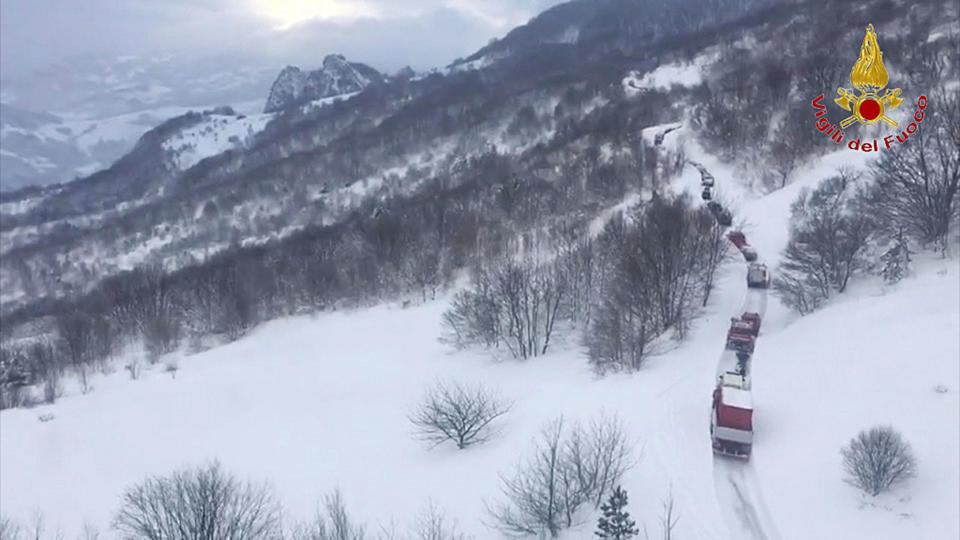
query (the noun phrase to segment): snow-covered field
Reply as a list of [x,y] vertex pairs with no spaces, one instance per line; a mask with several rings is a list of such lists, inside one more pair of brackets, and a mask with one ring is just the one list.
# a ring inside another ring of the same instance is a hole
[[[3,514],[25,522],[39,509],[71,539],[87,521],[105,531],[123,488],[145,477],[216,458],[237,475],[271,482],[291,519],[308,518],[323,495],[339,486],[351,512],[374,529],[394,522],[403,526],[432,499],[477,539],[500,537],[486,525],[485,503],[500,500],[498,473],[510,474],[542,424],[561,415],[569,420],[588,419],[601,411],[619,414],[636,443],[637,465],[624,477],[632,516],[656,534],[662,499],[672,492],[680,518],[674,537],[697,540],[796,539],[892,540],[960,538],[956,509],[959,505],[960,345],[960,271],[956,258],[917,257],[916,275],[891,288],[862,281],[849,294],[813,315],[798,319],[771,297],[753,364],[756,445],[747,465],[713,458],[708,433],[710,394],[730,317],[744,301],[745,269],[742,262],[731,262],[720,277],[717,292],[686,343],[654,359],[637,374],[595,377],[573,336],[548,356],[524,362],[497,361],[481,353],[455,353],[437,341],[446,298],[406,310],[395,306],[274,321],[240,341],[180,360],[175,379],[156,366],[136,382],[119,373],[93,379],[94,391],[84,396],[72,391],[53,406],[0,412],[0,502]],[[462,452],[443,445],[431,451],[414,439],[406,417],[427,386],[439,379],[483,383],[516,402],[497,439]],[[888,422],[903,432],[919,458],[919,476],[890,494],[867,500],[842,480],[839,449],[861,429]],[[717,178],[718,190],[736,201],[750,225],[748,236],[766,260],[774,260],[786,241],[787,209],[799,188],[830,172],[830,156],[789,189],[759,199],[732,183],[733,173],[698,156]],[[584,524],[566,538],[591,538],[595,516],[584,515]],[[676,185],[693,189],[700,175],[690,166]]]

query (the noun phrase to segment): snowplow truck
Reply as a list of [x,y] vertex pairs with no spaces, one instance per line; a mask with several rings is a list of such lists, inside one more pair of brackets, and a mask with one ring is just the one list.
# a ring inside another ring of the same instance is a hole
[[757,258],[757,253],[755,249],[747,244],[747,243],[744,233],[740,231],[732,231],[728,233],[727,237],[741,253],[747,262],[754,262]]
[[751,334],[755,337],[759,336],[759,332],[761,325],[761,318],[759,314],[754,312],[744,312],[740,318],[741,321],[750,325],[751,327]]
[[752,417],[752,397],[750,391],[732,386],[727,386],[722,382],[714,389],[713,396],[710,429],[713,450],[715,454],[721,454],[746,459],[750,456],[753,440]]
[[747,284],[748,288],[760,288],[765,289],[769,287],[770,281],[770,276],[766,265],[759,263],[751,263],[748,268],[747,279]]
[[754,327],[752,323],[735,318],[731,318],[731,325],[729,331],[728,330],[726,349],[749,354],[754,353],[755,341],[755,335],[753,332]]

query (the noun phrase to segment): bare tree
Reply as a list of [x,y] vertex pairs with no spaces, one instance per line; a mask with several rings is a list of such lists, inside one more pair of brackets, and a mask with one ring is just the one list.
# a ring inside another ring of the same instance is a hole
[[413,540],[468,540],[468,537],[459,531],[457,523],[446,516],[441,509],[431,501],[427,505],[417,516],[413,531]]
[[588,502],[597,507],[631,465],[630,449],[620,423],[615,417],[601,416],[586,429],[577,424],[566,435],[563,418],[559,418],[546,425],[543,429],[532,456],[520,465],[512,477],[502,477],[502,489],[506,501],[488,509],[498,528],[512,535],[548,534],[555,539],[561,530],[577,524],[579,510]]
[[466,386],[456,383],[452,385],[437,383],[427,391],[422,401],[410,418],[420,437],[436,446],[448,440],[454,442],[459,449],[488,440],[491,435],[490,424],[500,417],[508,413],[512,405],[480,385]]
[[70,364],[74,366],[81,366],[87,362],[91,352],[94,335],[93,331],[92,318],[88,313],[73,312],[61,315],[57,319],[57,331],[62,344],[62,348],[65,353]]
[[916,475],[916,461],[909,443],[902,439],[901,434],[889,426],[876,426],[862,432],[841,450],[844,468],[848,476],[847,481],[872,496],[876,495],[888,489],[893,485]]
[[474,279],[474,290],[464,290],[457,293],[452,301],[451,306],[443,315],[444,336],[440,339],[460,349],[472,346],[479,346],[487,348],[498,348],[501,340],[500,329],[501,329],[499,308],[489,292],[488,281],[481,279]]
[[663,501],[663,511],[661,517],[661,522],[662,540],[673,540],[673,531],[679,519],[679,515],[676,515],[674,498],[672,492],[671,492],[666,501]]
[[91,368],[88,364],[81,364],[74,369],[80,384],[80,390],[83,395],[88,394],[93,388],[89,381]]
[[223,471],[217,462],[198,468],[179,471],[165,477],[152,477],[126,490],[122,496],[122,504],[113,521],[113,528],[125,539],[166,540],[173,538],[194,538],[200,540],[254,540],[282,538],[279,505],[266,487],[241,482]]
[[929,107],[917,113],[923,122],[914,122],[917,127],[906,144],[896,144],[896,151],[883,152],[881,159],[873,166],[874,185],[871,191],[868,206],[891,235],[902,227],[923,244],[936,243],[941,250],[946,250],[951,222],[956,219],[958,211],[958,193],[960,189],[960,129],[956,120],[960,115],[960,99],[955,92],[940,88],[931,97]]
[[521,465],[512,478],[501,477],[503,493],[507,501],[489,509],[497,527],[507,534],[517,535],[540,534],[549,533],[550,537],[556,538],[564,526],[563,519],[564,510],[561,498],[560,472],[563,467],[563,446],[562,442],[563,422],[562,418],[554,421],[543,428],[533,456]]
[[[36,511],[33,515],[30,527],[26,532],[27,540],[63,540],[64,536],[63,531],[59,528],[51,535],[46,535],[46,518],[42,512]],[[15,526],[15,531],[17,535],[21,534],[18,526]]]
[[594,507],[599,507],[605,497],[617,484],[624,474],[633,464],[631,456],[633,448],[627,437],[621,420],[615,415],[602,413],[592,419],[586,427],[577,424],[571,432],[566,444],[568,460],[575,471],[579,482],[583,489],[592,494]]
[[63,395],[63,387],[61,381],[61,374],[56,367],[50,367],[43,376],[43,384],[42,386],[44,402],[53,404]]
[[[679,519],[675,509],[675,502],[672,491],[665,500],[662,501],[662,512],[660,518],[660,529],[661,531],[660,540],[674,540],[673,532]],[[650,540],[648,529],[644,526],[644,540]]]
[[137,380],[141,376],[143,364],[141,360],[138,356],[133,356],[129,361],[124,367],[128,372],[131,380]]
[[612,220],[597,241],[603,262],[596,267],[609,267],[607,279],[603,279],[594,316],[584,338],[592,363],[598,371],[639,369],[645,359],[655,352],[650,346],[669,329],[679,339],[683,338],[692,318],[705,302],[712,288],[713,276],[730,248],[715,220],[706,209],[695,210],[687,197],[655,197],[650,202],[636,209],[626,218]]
[[99,540],[100,536],[98,529],[89,523],[85,523],[81,532],[80,536],[80,540]]
[[347,511],[340,490],[335,490],[332,494],[324,496],[323,511],[318,511],[311,523],[297,525],[292,534],[293,540],[363,540],[365,536],[365,528],[351,519]]
[[0,516],[0,540],[20,540],[22,537],[21,527],[17,523],[5,516]]
[[813,311],[834,293],[844,292],[850,279],[855,273],[868,267],[869,262],[864,255],[871,235],[876,231],[874,219],[863,211],[856,189],[857,178],[842,172],[837,176],[827,179],[812,191],[804,190],[791,207],[792,219],[791,236],[784,254],[784,261],[773,284],[778,293],[787,305],[803,313]]
[[508,260],[475,271],[472,289],[459,293],[451,308],[444,316],[443,322],[446,330],[446,340],[461,348],[477,345],[487,347],[505,346],[515,358],[524,359],[545,354],[559,322],[568,317],[564,310],[568,289],[564,274],[554,265],[526,266]]

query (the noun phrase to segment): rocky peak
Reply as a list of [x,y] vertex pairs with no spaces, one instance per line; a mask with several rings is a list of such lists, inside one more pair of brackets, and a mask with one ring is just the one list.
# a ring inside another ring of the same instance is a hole
[[408,65],[403,67],[394,74],[394,79],[406,80],[410,79],[416,76],[416,72]]
[[360,91],[371,83],[384,81],[384,76],[365,64],[348,62],[342,54],[330,54],[323,59],[322,68],[309,72],[305,72],[294,66],[287,66],[282,70],[273,84],[263,112],[274,112],[290,106],[328,97]]

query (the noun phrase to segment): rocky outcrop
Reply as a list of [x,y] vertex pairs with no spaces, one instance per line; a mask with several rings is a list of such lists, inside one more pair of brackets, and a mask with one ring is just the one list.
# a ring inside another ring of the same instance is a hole
[[306,72],[295,66],[288,66],[283,69],[273,84],[263,112],[275,112],[290,106],[328,97],[360,91],[372,83],[384,81],[384,76],[369,66],[359,63],[348,62],[343,55],[329,55],[324,58],[322,67],[314,71]]

